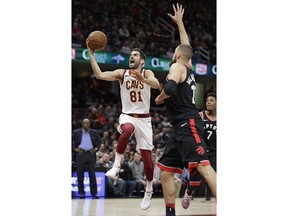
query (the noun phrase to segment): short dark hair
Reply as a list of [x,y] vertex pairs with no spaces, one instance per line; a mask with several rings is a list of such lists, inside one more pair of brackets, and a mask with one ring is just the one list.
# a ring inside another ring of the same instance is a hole
[[186,44],[181,44],[178,46],[178,50],[184,55],[187,60],[190,60],[192,57],[193,53],[193,49],[190,45]]
[[210,92],[208,93],[206,98],[210,97],[211,96],[215,98],[216,99],[217,99],[216,94],[215,92]]
[[144,59],[145,61],[146,57],[146,56],[143,51],[139,48],[134,48],[134,50],[133,48],[131,52],[136,51],[138,51],[140,54],[141,59]]

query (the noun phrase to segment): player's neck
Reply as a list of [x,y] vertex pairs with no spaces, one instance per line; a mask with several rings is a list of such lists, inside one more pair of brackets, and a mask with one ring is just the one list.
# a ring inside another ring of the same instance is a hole
[[216,110],[211,110],[207,111],[208,116],[215,118],[216,118],[217,114],[216,115]]
[[189,65],[189,62],[186,61],[181,59],[177,59],[177,61],[176,62],[184,65],[187,66]]
[[138,73],[141,73],[142,68],[141,67],[134,69],[132,68],[129,70],[134,71]]

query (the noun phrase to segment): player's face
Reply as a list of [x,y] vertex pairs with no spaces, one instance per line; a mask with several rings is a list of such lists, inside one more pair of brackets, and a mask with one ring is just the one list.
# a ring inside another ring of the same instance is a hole
[[206,100],[206,107],[208,111],[212,111],[216,110],[216,98],[211,96],[209,96]]
[[177,61],[177,58],[179,58],[178,49],[178,47],[176,48],[171,61],[169,65],[170,66]]
[[137,69],[141,63],[140,53],[137,51],[133,51],[132,53],[131,51],[129,62],[129,68],[132,69]]

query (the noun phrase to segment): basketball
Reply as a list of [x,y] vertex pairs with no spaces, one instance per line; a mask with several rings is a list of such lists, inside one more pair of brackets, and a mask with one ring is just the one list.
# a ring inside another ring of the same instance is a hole
[[87,39],[88,45],[92,50],[98,51],[102,50],[106,47],[107,43],[107,38],[105,34],[101,31],[94,31],[90,33]]

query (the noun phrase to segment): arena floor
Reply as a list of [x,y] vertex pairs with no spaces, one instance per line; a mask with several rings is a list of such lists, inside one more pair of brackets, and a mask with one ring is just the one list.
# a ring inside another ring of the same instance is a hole
[[[110,198],[90,199],[92,198],[80,199],[76,198],[72,200],[72,216],[165,216],[164,198],[152,198],[152,202],[150,208],[147,210],[142,210],[140,207],[141,198],[120,199]],[[205,201],[205,198],[195,198],[192,200],[188,209],[183,209],[181,205],[181,198],[176,198],[176,216],[216,216],[216,202],[214,198],[210,201]]]

